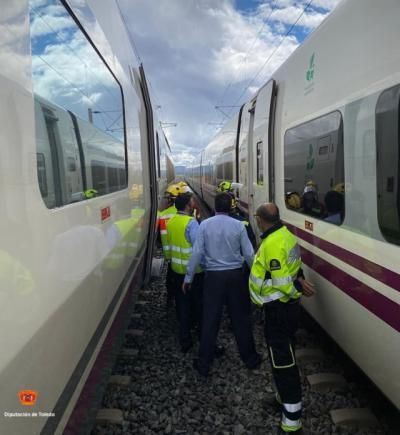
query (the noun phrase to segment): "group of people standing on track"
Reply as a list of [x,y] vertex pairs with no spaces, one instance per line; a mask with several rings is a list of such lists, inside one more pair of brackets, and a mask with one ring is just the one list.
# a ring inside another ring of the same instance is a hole
[[216,344],[224,306],[226,306],[241,359],[248,369],[257,369],[261,363],[261,356],[256,350],[253,335],[251,316],[251,302],[265,310],[265,335],[277,394],[270,398],[271,405],[279,406],[282,411],[280,431],[298,433],[302,431],[301,416],[302,407],[300,379],[295,357],[293,342],[299,316],[299,300],[302,295],[311,296],[315,293],[313,285],[305,279],[301,266],[300,249],[295,238],[281,222],[278,207],[272,203],[261,204],[254,215],[261,234],[261,244],[254,254],[256,239],[249,223],[239,212],[231,182],[224,181],[219,184],[215,198],[215,215],[199,223],[195,211],[196,207],[193,194],[184,182],[169,186],[166,193],[169,202],[166,209],[159,213],[160,232],[164,255],[168,262],[167,282],[168,304],[175,298],[177,316],[179,325],[179,341],[184,354],[194,346],[190,328],[195,321],[198,325],[200,343],[197,357],[192,364],[194,368],[202,377],[207,377],[214,358],[223,355],[223,349]]

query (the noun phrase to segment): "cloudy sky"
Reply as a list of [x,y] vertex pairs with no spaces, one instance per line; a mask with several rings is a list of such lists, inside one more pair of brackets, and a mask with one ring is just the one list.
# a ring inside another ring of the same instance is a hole
[[322,21],[341,0],[248,0],[160,0],[156,1],[136,0],[118,0],[126,22],[151,85],[154,106],[162,106],[158,110],[159,119],[165,123],[177,123],[176,127],[164,128],[170,141],[176,164],[187,165],[200,150],[205,147],[221,126],[240,107],[222,107],[218,111],[214,106],[239,106],[251,96]]

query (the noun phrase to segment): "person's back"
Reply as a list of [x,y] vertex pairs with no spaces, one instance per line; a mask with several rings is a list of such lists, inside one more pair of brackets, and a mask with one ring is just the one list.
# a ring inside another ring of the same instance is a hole
[[241,358],[248,368],[256,368],[260,363],[260,356],[256,353],[252,331],[250,312],[250,302],[242,267],[243,262],[242,254],[250,267],[254,252],[243,224],[227,215],[231,209],[231,196],[227,193],[218,193],[215,199],[216,216],[201,222],[193,249],[192,256],[189,261],[183,287],[184,292],[188,289],[193,279],[195,268],[203,257],[206,272],[203,293],[203,320],[198,360],[194,362],[195,369],[202,375],[207,375],[214,356],[215,346],[222,314],[223,306],[227,305],[228,311]]
[[227,270],[241,267],[243,261],[241,254],[241,237],[245,229],[242,223],[226,214],[218,214],[200,223],[200,227],[204,238],[204,246],[206,270]]

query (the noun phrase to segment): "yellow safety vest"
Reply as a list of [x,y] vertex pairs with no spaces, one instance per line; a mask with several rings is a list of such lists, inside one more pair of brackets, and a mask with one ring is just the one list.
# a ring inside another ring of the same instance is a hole
[[167,224],[169,219],[176,215],[177,211],[176,207],[173,205],[159,213],[159,224],[161,239],[162,246],[165,259],[168,260],[172,257],[170,257],[170,252],[168,244],[167,233]]
[[257,305],[262,305],[279,299],[282,302],[287,302],[291,300],[300,298],[301,294],[294,286],[294,282],[301,266],[300,248],[294,235],[284,226],[271,233],[264,239],[255,255],[249,278],[249,288],[252,301]]
[[[170,251],[171,267],[174,272],[182,275],[186,275],[187,265],[192,254],[192,246],[186,238],[185,233],[186,233],[186,229],[193,217],[182,214],[177,214],[169,220],[167,227],[167,233],[168,243]],[[201,272],[201,268],[197,268],[195,273]]]

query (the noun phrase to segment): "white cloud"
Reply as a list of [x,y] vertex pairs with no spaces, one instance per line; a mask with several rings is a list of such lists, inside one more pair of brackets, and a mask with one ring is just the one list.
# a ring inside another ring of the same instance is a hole
[[[254,2],[255,10],[244,13],[234,8],[234,0],[160,0],[155,7],[153,2],[142,0],[118,0],[133,38],[143,61],[147,76],[154,89],[155,104],[163,105],[159,115],[163,122],[178,122],[177,128],[166,129],[177,163],[182,163],[205,146],[216,132],[216,126],[209,123],[228,119],[214,109],[215,105],[238,105],[245,101],[281,64],[299,44],[295,32],[282,42],[288,29],[301,13],[308,1],[283,0]],[[298,25],[308,32],[317,26],[339,0],[314,0],[316,9],[311,8],[305,12]],[[238,108],[221,108],[225,112],[234,113]],[[260,72],[262,66],[281,43],[279,48]],[[258,73],[257,77],[250,85],[250,90],[245,88]],[[274,9],[267,23],[266,19]]]
[[[296,6],[290,6],[280,9],[274,10],[271,16],[271,21],[277,21],[284,24],[290,25],[296,21],[298,17],[302,14],[303,10],[303,5]],[[313,29],[320,24],[325,17],[327,13],[311,12],[306,11],[300,19],[297,25],[305,27],[309,29]]]
[[93,123],[119,138],[122,132],[122,103],[119,86],[74,22],[68,15],[64,8],[43,3],[43,7],[36,6],[35,10],[32,16],[31,37],[32,44],[32,71],[34,92],[49,101],[70,110],[83,119],[87,119],[91,108],[93,116]]

